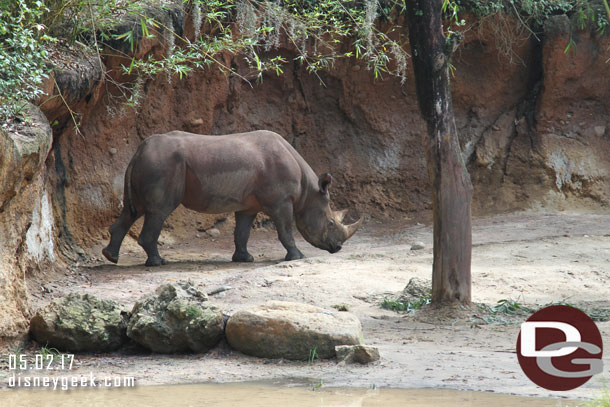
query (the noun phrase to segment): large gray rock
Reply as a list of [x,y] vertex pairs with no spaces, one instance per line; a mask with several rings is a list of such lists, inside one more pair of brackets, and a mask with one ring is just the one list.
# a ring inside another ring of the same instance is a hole
[[143,346],[155,352],[162,353],[191,352],[205,352],[214,346],[220,341],[223,331],[223,316],[220,310],[209,303],[206,295],[194,287],[189,283],[180,282],[166,284],[157,288],[154,294],[147,296],[135,304],[128,323],[127,334],[131,339]]
[[40,344],[71,352],[102,352],[116,350],[127,341],[126,332],[126,324],[127,312],[123,311],[119,304],[110,300],[102,300],[87,294],[72,293],[66,297],[55,300],[45,307],[37,311],[30,324],[30,332],[33,338]]
[[299,303],[275,301],[270,301],[265,304],[238,311],[228,320],[225,333],[228,343],[235,349],[246,354],[259,357],[274,358],[283,358],[295,360],[305,360],[313,356],[313,351],[318,358],[331,358],[335,356],[335,345],[354,345],[363,343],[363,336],[360,322],[356,316],[347,312],[332,312],[318,307]]

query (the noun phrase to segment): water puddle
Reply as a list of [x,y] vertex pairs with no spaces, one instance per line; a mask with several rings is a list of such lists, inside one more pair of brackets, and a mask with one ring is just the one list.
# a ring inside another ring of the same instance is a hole
[[128,389],[48,390],[30,390],[24,389],[0,391],[0,405],[8,407],[32,406],[41,407],[47,406],[78,407],[149,406],[162,407],[179,406],[232,407],[239,406],[258,407],[279,406],[302,407],[363,407],[368,406],[399,407],[429,407],[448,406],[471,407],[513,407],[517,406],[538,407],[577,407],[583,403],[570,400],[535,398],[511,396],[487,393],[432,389],[415,390],[395,389],[381,389],[369,390],[359,389],[300,387],[278,387],[256,384],[201,384],[199,385],[143,386]]

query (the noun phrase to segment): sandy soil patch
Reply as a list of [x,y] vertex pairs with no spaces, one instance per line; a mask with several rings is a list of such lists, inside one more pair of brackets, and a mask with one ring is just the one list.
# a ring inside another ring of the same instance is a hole
[[[151,292],[163,282],[189,279],[207,293],[224,285],[232,288],[210,298],[228,315],[243,307],[271,300],[298,301],[329,308],[337,304],[345,304],[361,319],[367,344],[379,347],[382,360],[368,366],[339,365],[335,361],[295,362],[280,360],[263,360],[245,356],[222,345],[204,355],[154,355],[132,349],[118,354],[76,356],[80,373],[132,375],[139,385],[262,380],[321,383],[326,386],[422,388],[427,387],[487,391],[525,395],[589,397],[603,384],[599,375],[581,388],[566,394],[548,392],[537,387],[524,376],[517,362],[515,346],[519,325],[526,317],[487,319],[477,308],[450,310],[425,309],[412,314],[401,314],[382,309],[379,304],[383,299],[398,296],[411,277],[430,279],[432,256],[432,231],[429,225],[386,224],[370,221],[346,244],[341,252],[332,255],[314,248],[299,238],[298,243],[307,259],[282,263],[284,251],[272,230],[254,230],[250,242],[250,250],[257,262],[251,264],[230,263],[232,251],[232,231],[228,225],[220,230],[220,236],[214,239],[202,232],[188,241],[177,242],[164,233],[161,253],[170,261],[169,265],[157,268],[144,268],[145,255],[132,238],[127,236],[118,266],[98,260],[65,271],[66,277],[31,289],[39,306],[60,295],[78,291],[113,299],[129,307],[141,296]],[[565,301],[582,307],[610,309],[610,216],[599,214],[565,213],[523,213],[475,219],[473,231],[473,301],[492,305],[503,299],[510,299],[535,308],[550,302]],[[610,344],[610,322],[599,322],[603,338]],[[610,378],[610,358],[605,356],[604,377]],[[416,241],[425,244],[422,250],[409,250]],[[105,241],[93,249],[96,259]]]

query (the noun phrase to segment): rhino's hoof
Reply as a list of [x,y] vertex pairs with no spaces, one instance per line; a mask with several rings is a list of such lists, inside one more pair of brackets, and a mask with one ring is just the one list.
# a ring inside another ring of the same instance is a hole
[[305,257],[298,249],[296,251],[287,253],[286,258],[285,256],[285,261],[288,261],[302,259]]
[[251,254],[247,252],[245,253],[241,253],[235,252],[232,257],[232,261],[235,262],[253,262],[254,258]]
[[150,267],[158,266],[167,264],[167,262],[164,258],[160,257],[149,257],[146,262],[145,265],[145,266]]
[[108,249],[109,248],[104,248],[102,251],[102,253],[106,259],[115,264],[118,262],[118,257],[117,255],[113,255]]

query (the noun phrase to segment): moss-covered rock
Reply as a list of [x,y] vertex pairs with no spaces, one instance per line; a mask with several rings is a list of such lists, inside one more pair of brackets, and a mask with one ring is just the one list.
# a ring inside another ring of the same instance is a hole
[[180,282],[166,284],[157,288],[154,294],[145,297],[135,304],[128,323],[127,335],[136,342],[152,351],[160,353],[193,352],[205,352],[214,346],[220,341],[223,331],[223,315],[219,309],[207,302],[207,296],[188,283]]
[[126,332],[126,324],[127,314],[116,301],[98,299],[92,295],[73,293],[65,297],[55,300],[45,307],[37,311],[30,324],[30,332],[33,338],[40,344],[71,352],[102,352],[116,350],[127,341]]

